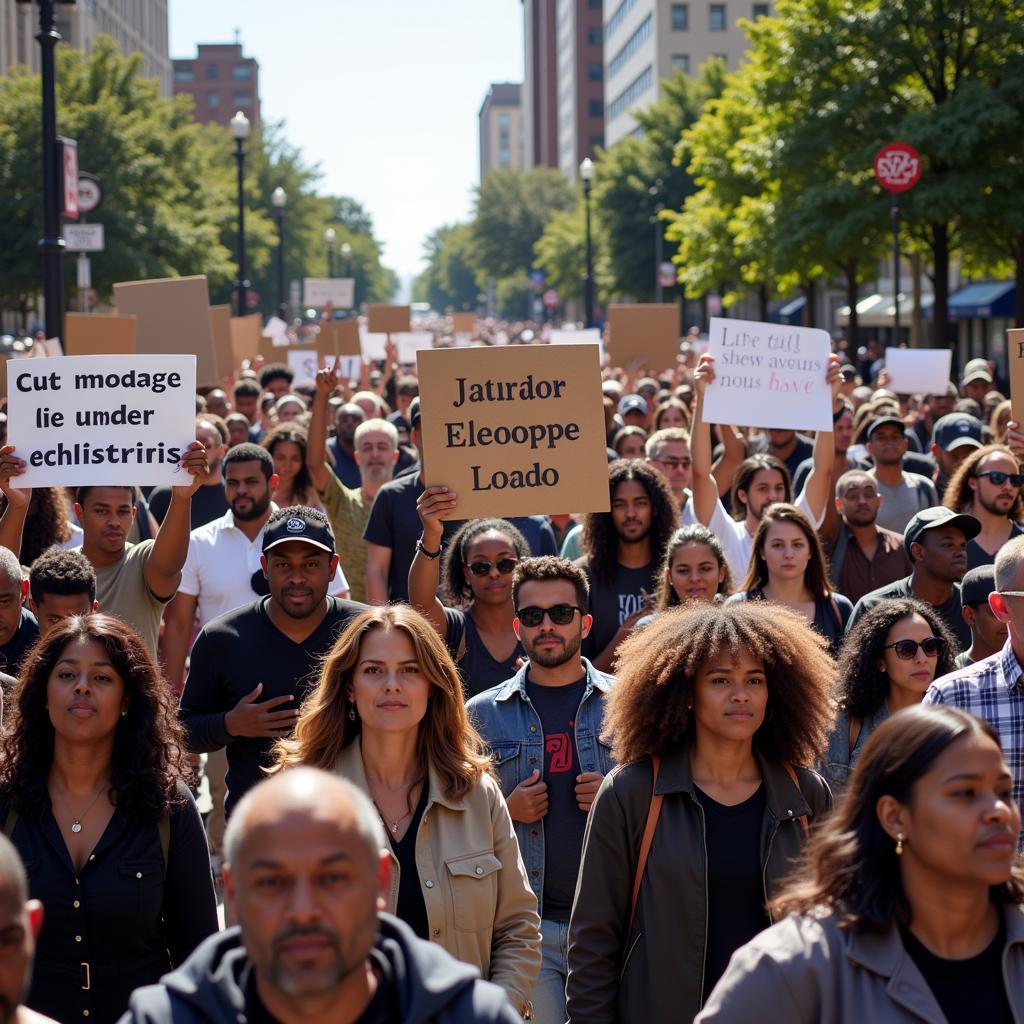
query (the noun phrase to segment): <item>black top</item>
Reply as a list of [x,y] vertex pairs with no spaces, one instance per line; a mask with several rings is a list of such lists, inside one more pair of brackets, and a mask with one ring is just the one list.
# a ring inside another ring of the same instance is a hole
[[187,731],[190,749],[196,752],[207,752],[227,747],[227,814],[246,791],[266,776],[263,769],[271,764],[272,738],[230,737],[224,725],[225,714],[262,681],[259,702],[291,694],[295,700],[278,706],[275,710],[296,709],[315,684],[320,660],[330,649],[348,621],[366,608],[360,603],[328,597],[328,612],[316,630],[302,644],[293,642],[274,625],[266,609],[271,598],[265,597],[212,620],[199,632],[191,651],[189,670],[181,700],[181,717]]
[[454,660],[464,639],[465,649],[457,664],[462,680],[464,697],[467,701],[472,697],[509,679],[517,670],[517,659],[527,657],[521,643],[517,642],[513,653],[501,662],[493,657],[481,638],[471,614],[467,611],[446,607],[444,611],[446,622],[446,644]]
[[544,738],[544,759],[542,777],[547,784],[548,810],[543,820],[544,844],[543,913],[544,919],[564,923],[569,921],[575,891],[587,816],[579,807],[575,792],[576,781],[581,769],[575,734],[576,719],[586,687],[586,676],[567,686],[539,686],[526,677],[526,693],[541,719]]
[[771,924],[765,906],[765,892],[760,855],[761,835],[766,805],[765,789],[763,783],[751,797],[734,807],[720,804],[697,787],[696,794],[704,813],[707,860],[707,940],[704,965],[703,1000],[707,998],[726,968],[733,952]]
[[328,446],[334,459],[332,468],[335,474],[344,486],[350,489],[360,489],[362,482],[359,466],[354,457],[343,450],[336,437],[330,440]]
[[[967,543],[968,571],[980,566],[994,564],[996,555],[990,554],[981,547],[976,538],[971,538]],[[1007,541],[1012,540],[1024,533],[1024,528],[1018,523],[1010,520],[1011,531]]]
[[1002,957],[1006,942],[1005,920],[1001,913],[998,932],[987,948],[975,957],[962,960],[951,960],[938,957],[929,950],[905,927],[900,927],[901,936],[907,953],[918,968],[932,992],[948,1024],[1012,1024],[1014,1018],[1006,992],[1002,966]]
[[[43,901],[46,920],[37,940],[36,956],[28,1007],[61,1022],[82,1021],[111,1024],[124,1012],[133,989],[155,982],[172,967],[180,965],[203,939],[219,930],[216,903],[205,833],[196,805],[185,784],[177,784],[182,801],[171,814],[168,858],[165,866],[158,824],[129,818],[117,809],[81,871],[76,873],[49,802],[34,816],[18,815],[11,838],[27,869],[30,897]],[[0,822],[8,822],[7,800],[0,802]]]
[[39,638],[39,629],[36,617],[24,606],[21,611],[21,618],[17,629],[6,645],[0,646],[0,669],[12,676],[17,677],[26,654]]
[[612,639],[623,621],[641,608],[645,602],[640,588],[653,596],[658,563],[653,561],[649,565],[639,568],[628,568],[617,564],[611,580],[596,580],[586,562],[580,563],[590,582],[590,612],[593,616],[593,626],[582,644],[582,655],[593,661],[601,654]]
[[396,911],[396,915],[410,926],[418,937],[425,939],[429,938],[427,913],[422,891],[415,854],[417,834],[428,799],[428,786],[424,780],[419,799],[408,828],[400,840],[392,834],[390,827],[384,825],[393,850],[399,863],[399,890]]
[[[960,651],[969,649],[972,643],[970,628],[962,617],[960,583],[953,584],[950,598],[941,605],[933,606],[935,611],[942,619],[958,641],[959,648],[954,655]],[[849,632],[856,623],[866,612],[886,599],[914,597],[911,586],[912,577],[907,577],[864,595],[856,604],[852,615],[847,623],[846,631]]]
[[[803,461],[813,458],[813,442],[803,435],[797,433],[795,448],[786,459],[782,460],[786,466],[792,483]],[[766,434],[750,442],[749,454],[770,454],[768,439]]]
[[[811,626],[829,642],[829,647],[833,656],[837,655],[844,635],[844,630],[853,610],[851,602],[843,595],[836,593],[830,597],[815,601],[815,612]],[[727,604],[745,601],[766,601],[763,589],[758,588],[751,591],[737,593],[727,599]]]
[[[192,497],[190,507],[190,529],[194,530],[223,516],[229,509],[222,482],[200,486]],[[171,487],[161,486],[153,489],[148,500],[149,507],[158,524],[163,524],[171,499]]]

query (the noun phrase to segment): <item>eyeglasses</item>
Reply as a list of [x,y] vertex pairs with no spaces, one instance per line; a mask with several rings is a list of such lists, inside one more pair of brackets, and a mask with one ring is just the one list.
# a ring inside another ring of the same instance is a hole
[[555,625],[567,625],[572,621],[576,612],[583,614],[583,610],[577,606],[561,603],[547,608],[543,608],[536,606],[528,606],[518,610],[516,614],[522,624],[530,628],[540,626],[546,613]]
[[1018,473],[1009,473],[1002,471],[987,471],[974,474],[977,477],[988,477],[996,486],[1001,486],[1008,482],[1014,487],[1021,487],[1024,483],[1024,474]]
[[945,648],[945,639],[932,636],[920,642],[909,639],[900,640],[892,644],[885,645],[885,649],[894,649],[897,657],[902,660],[911,660],[915,658],[919,647],[928,658],[936,658]]
[[657,459],[651,460],[660,465],[664,466],[670,469],[689,469],[692,465],[692,460],[688,458],[670,458],[666,459]]
[[480,577],[488,575],[492,568],[497,568],[498,572],[503,575],[507,575],[513,572],[518,563],[518,559],[508,558],[502,558],[493,563],[482,561],[470,563],[465,567],[474,575]]

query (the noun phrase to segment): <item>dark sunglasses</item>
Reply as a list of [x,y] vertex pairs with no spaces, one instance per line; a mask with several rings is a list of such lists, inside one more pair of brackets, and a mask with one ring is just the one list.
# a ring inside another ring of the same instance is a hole
[[569,625],[577,611],[583,613],[578,606],[561,603],[547,608],[543,608],[536,606],[529,606],[518,610],[516,614],[522,624],[530,628],[540,626],[546,613],[555,625]]
[[508,558],[503,558],[492,564],[485,561],[480,561],[467,564],[466,567],[473,575],[480,577],[488,575],[493,567],[497,569],[500,574],[507,575],[513,572],[518,562],[518,559]]
[[1007,473],[1003,471],[987,471],[974,474],[977,477],[989,477],[994,484],[998,486],[1002,486],[1009,481],[1013,487],[1021,487],[1024,482],[1024,474],[1018,473]]
[[915,659],[919,646],[927,657],[934,658],[945,649],[945,639],[932,636],[920,642],[909,639],[904,639],[891,644],[885,645],[885,649],[894,648],[897,657],[902,660],[910,660]]

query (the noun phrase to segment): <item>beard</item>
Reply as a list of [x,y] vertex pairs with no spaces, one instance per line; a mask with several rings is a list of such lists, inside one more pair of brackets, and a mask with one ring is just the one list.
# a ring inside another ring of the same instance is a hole
[[561,646],[549,650],[537,649],[535,640],[534,645],[526,649],[529,660],[544,668],[557,668],[573,659],[581,648],[582,636],[578,631],[569,641],[562,641]]
[[247,511],[239,512],[233,503],[231,506],[231,510],[234,517],[239,520],[244,521],[252,521],[258,519],[266,513],[270,505],[270,495],[269,488],[264,497],[260,499],[252,498],[252,507]]
[[978,501],[982,508],[991,514],[1005,517],[1009,516],[1015,500],[1015,496],[997,495],[995,499],[991,499],[987,498],[979,491],[977,495]]

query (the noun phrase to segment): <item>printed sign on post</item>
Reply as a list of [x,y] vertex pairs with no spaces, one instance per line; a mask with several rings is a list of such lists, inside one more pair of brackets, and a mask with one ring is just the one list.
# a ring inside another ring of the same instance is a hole
[[824,330],[721,318],[711,318],[708,352],[715,358],[715,381],[706,389],[703,410],[705,422],[734,425],[751,425],[765,428],[832,431],[831,391],[826,381],[830,351],[830,336]]
[[340,309],[352,309],[354,302],[354,278],[304,278],[303,297],[304,305],[321,309],[329,303]]
[[354,356],[361,356],[360,338],[358,321],[354,318],[338,321],[333,320],[320,322],[317,345],[322,358],[329,358],[335,355]]
[[1010,391],[1012,418],[1019,423],[1024,421],[1024,327],[1008,329],[1008,342],[1007,347],[1010,376]]
[[921,393],[927,395],[944,395],[950,380],[951,361],[952,353],[950,349],[905,349],[890,347],[885,350],[885,366],[889,373],[888,388],[898,394]]
[[10,442],[28,465],[25,474],[17,478],[21,487],[142,484],[146,485],[185,485],[191,478],[179,468],[179,460],[195,437],[196,356],[114,356],[102,355],[18,361],[10,364],[8,408]]
[[422,350],[418,355],[425,477],[428,484],[445,484],[457,493],[457,503],[450,516],[454,519],[609,510],[605,432],[598,347],[582,345]]

